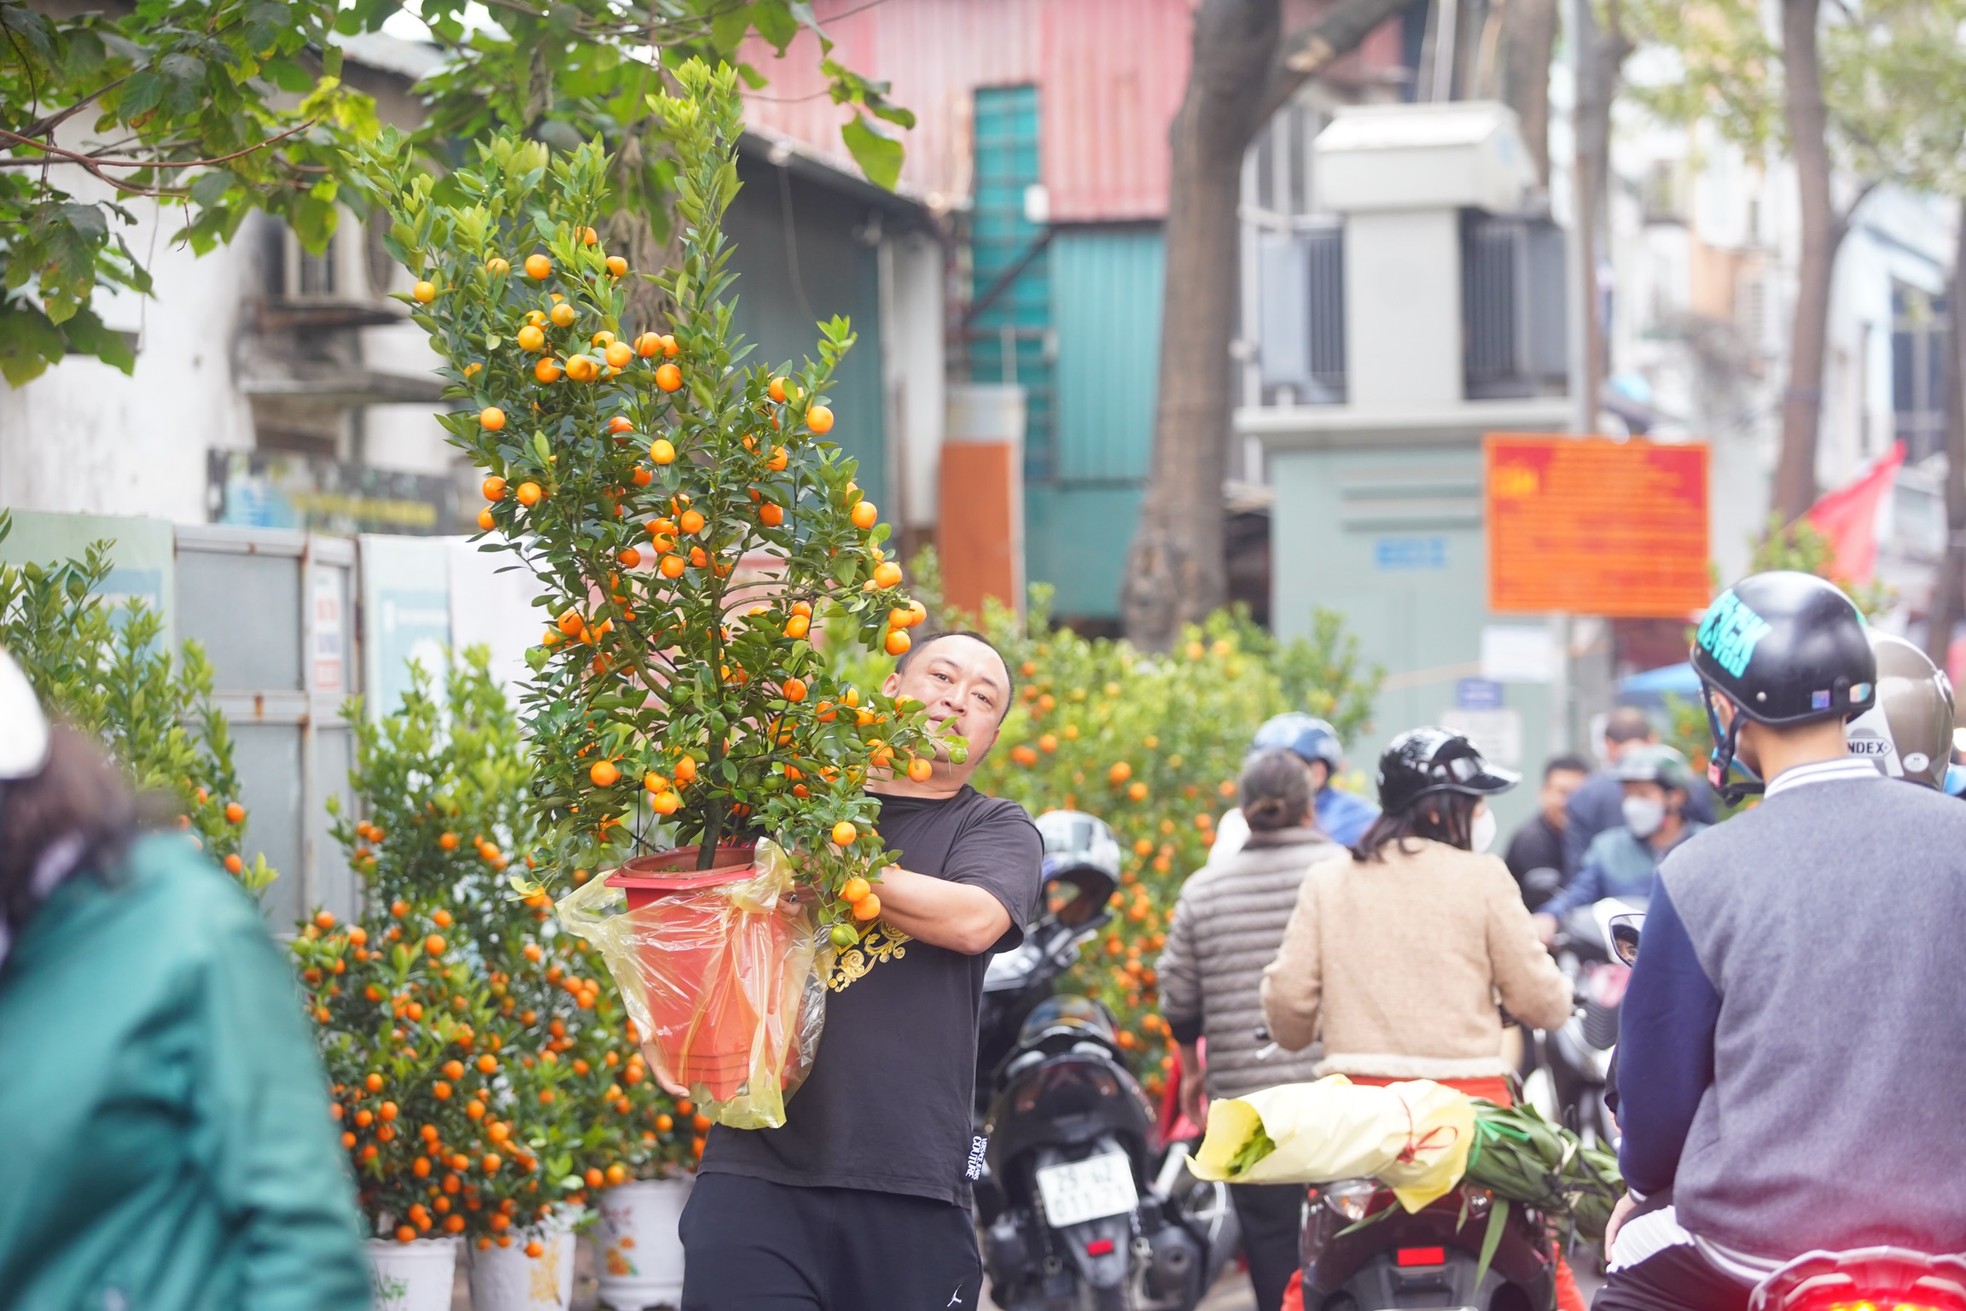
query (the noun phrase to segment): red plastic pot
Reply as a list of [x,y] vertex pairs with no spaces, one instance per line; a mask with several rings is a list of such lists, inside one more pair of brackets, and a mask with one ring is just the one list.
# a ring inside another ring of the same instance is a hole
[[642,982],[653,1027],[644,1037],[644,1049],[660,1080],[716,1101],[727,1101],[742,1093],[760,1054],[767,1057],[765,1069],[778,1069],[796,1016],[784,1014],[784,978],[791,930],[783,914],[741,910],[729,897],[731,886],[756,877],[752,846],[719,847],[712,869],[697,870],[698,847],[631,859],[606,880],[626,893]]

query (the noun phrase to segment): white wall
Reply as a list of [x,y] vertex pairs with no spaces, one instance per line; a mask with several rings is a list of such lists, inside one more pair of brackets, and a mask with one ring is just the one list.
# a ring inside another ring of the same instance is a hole
[[243,311],[258,282],[249,222],[236,242],[200,260],[171,241],[182,215],[142,200],[129,206],[141,222],[124,237],[154,275],[156,299],[112,307],[111,324],[139,329],[136,371],[130,377],[89,357],[65,360],[22,388],[0,391],[0,505],[54,511],[156,516],[182,522],[208,521],[206,452],[210,448],[250,447],[254,440],[249,406],[234,386],[235,347],[243,326]]
[[925,530],[937,522],[939,463],[945,420],[945,258],[941,244],[925,234],[911,233],[883,240],[880,251],[883,370],[889,440],[889,486],[899,488],[903,501],[896,514],[902,527]]

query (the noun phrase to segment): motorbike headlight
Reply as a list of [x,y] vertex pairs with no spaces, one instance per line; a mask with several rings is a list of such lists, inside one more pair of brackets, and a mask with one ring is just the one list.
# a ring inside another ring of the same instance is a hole
[[1325,1205],[1336,1214],[1353,1223],[1363,1220],[1369,1213],[1372,1200],[1380,1186],[1370,1178],[1339,1181],[1325,1186],[1322,1192]]

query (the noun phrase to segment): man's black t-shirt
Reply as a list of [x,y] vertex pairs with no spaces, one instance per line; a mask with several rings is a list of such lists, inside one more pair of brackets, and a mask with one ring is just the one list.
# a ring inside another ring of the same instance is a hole
[[813,1068],[786,1105],[787,1124],[768,1130],[711,1129],[700,1169],[797,1186],[853,1188],[921,1196],[968,1206],[971,1114],[982,983],[991,955],[1017,945],[1038,898],[1043,847],[1034,824],[1022,806],[966,788],[945,800],[883,797],[879,828],[886,846],[908,870],[986,889],[1004,905],[1013,925],[991,950],[971,957],[893,933],[880,921],[857,947],[840,953],[830,984],[826,1021]]

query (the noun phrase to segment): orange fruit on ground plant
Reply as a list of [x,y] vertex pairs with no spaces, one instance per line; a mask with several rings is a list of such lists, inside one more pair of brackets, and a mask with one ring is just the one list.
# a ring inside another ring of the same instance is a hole
[[618,341],[608,345],[605,350],[606,361],[610,366],[618,369],[627,367],[635,357],[632,348],[626,344]]
[[783,631],[786,636],[795,640],[807,638],[810,628],[810,621],[807,616],[795,614],[787,621]]
[[610,433],[618,435],[632,432],[634,427],[633,421],[625,415],[617,414],[610,419],[608,429]]
[[665,554],[660,559],[658,567],[659,571],[663,577],[674,580],[681,577],[687,567],[686,561],[680,556],[673,554]]
[[659,334],[651,332],[644,332],[637,337],[634,344],[635,353],[643,358],[651,358],[661,353],[662,349],[662,340]]
[[803,680],[793,677],[785,680],[782,686],[782,690],[786,700],[793,703],[803,702],[807,695],[807,686]]
[[673,770],[674,778],[680,783],[687,783],[694,780],[697,774],[697,768],[696,763],[692,757],[686,755],[679,758]]
[[502,276],[510,272],[510,263],[501,257],[493,256],[486,261],[486,270],[494,276]]
[[834,424],[834,416],[829,407],[822,404],[810,406],[806,416],[807,425],[812,432],[822,436],[830,432]]
[[543,280],[552,274],[553,268],[552,260],[543,253],[534,253],[525,260],[524,267],[527,274],[536,280]]
[[595,762],[590,768],[590,778],[595,786],[605,788],[612,787],[618,782],[620,775],[618,768],[611,761],[601,760]]
[[606,262],[607,269],[612,276],[617,277],[624,276],[628,271],[628,262],[624,257],[616,256],[609,256]]
[[236,825],[243,821],[246,813],[242,805],[236,802],[227,803],[224,813],[227,821]]
[[873,891],[868,880],[863,877],[856,876],[847,880],[841,890],[841,900],[851,904],[862,900]]
[[768,393],[772,401],[783,404],[786,398],[786,380],[782,377],[773,377],[769,384]]
[[864,531],[871,530],[878,522],[879,516],[877,507],[871,502],[864,499],[855,504],[851,512],[851,520],[855,527]]
[[665,363],[656,370],[655,378],[657,386],[663,391],[672,393],[681,388],[683,379],[680,369],[672,363]]
[[550,357],[544,357],[537,362],[534,368],[534,374],[537,381],[543,384],[551,384],[557,382],[564,372],[558,361]]
[[907,771],[909,779],[919,783],[928,781],[933,776],[933,761],[923,757],[916,757],[910,760]]
[[687,535],[695,535],[702,531],[706,523],[705,517],[698,511],[692,509],[683,512],[678,521],[681,532]]
[[492,531],[496,526],[496,521],[490,508],[482,508],[477,517],[477,523],[482,531]]
[[623,549],[618,553],[617,558],[624,567],[633,568],[640,564],[641,558],[639,549],[631,546]]
[[666,439],[658,438],[651,445],[650,452],[652,460],[658,465],[665,466],[672,463],[676,457],[676,452],[672,443]]
[[538,504],[543,497],[543,491],[536,482],[527,481],[520,484],[515,494],[520,504],[529,508]]
[[870,892],[867,896],[853,903],[851,910],[854,920],[864,923],[878,918],[881,913],[881,904],[878,894]]
[[842,820],[837,823],[832,830],[831,837],[835,845],[842,847],[849,847],[857,840],[858,834],[856,826],[849,821]]
[[431,934],[426,937],[424,944],[426,952],[432,956],[441,955],[446,948],[446,941],[441,935]]
[[898,586],[902,580],[903,572],[899,565],[891,561],[884,561],[876,567],[873,573],[873,580],[878,588],[886,589]]
[[537,352],[544,349],[546,340],[543,330],[535,325],[528,324],[520,328],[516,336],[517,343],[524,351]]
[[680,797],[674,791],[662,791],[654,794],[651,799],[651,808],[659,815],[666,816],[674,813],[681,805]]
[[509,486],[504,478],[496,476],[486,477],[481,486],[481,492],[486,500],[495,502],[504,499]]
[[765,527],[777,527],[782,525],[785,517],[783,508],[772,502],[764,502],[759,508],[759,520]]
[[883,644],[886,651],[889,655],[897,657],[904,655],[911,648],[912,640],[906,632],[901,630],[890,630],[887,634]]
[[243,870],[243,861],[237,853],[227,854],[224,860],[224,866],[229,873],[237,875]]
[[418,280],[412,290],[412,298],[420,304],[428,304],[435,299],[437,292],[436,286],[428,280]]
[[599,364],[593,357],[586,355],[575,355],[568,358],[565,368],[567,376],[575,382],[592,382],[599,376]]
[[506,422],[506,417],[502,409],[496,406],[490,406],[482,410],[479,417],[481,427],[487,431],[497,431],[502,430]]

